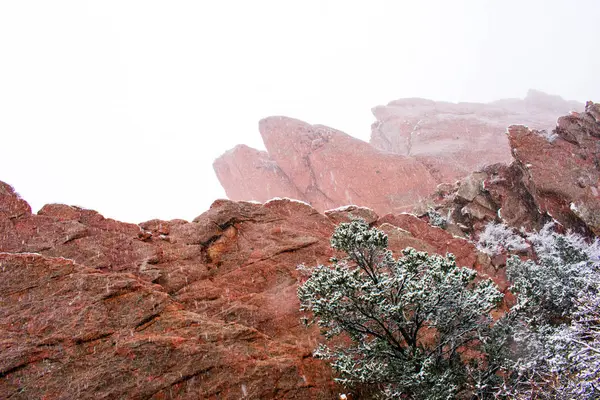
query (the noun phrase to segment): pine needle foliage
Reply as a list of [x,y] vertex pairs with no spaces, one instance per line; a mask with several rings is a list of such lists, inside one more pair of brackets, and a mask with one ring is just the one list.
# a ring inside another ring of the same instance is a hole
[[328,360],[338,375],[338,380],[348,386],[358,385],[373,388],[382,398],[427,399],[450,399],[477,396],[481,398],[491,397],[492,390],[498,383],[497,352],[507,347],[503,341],[506,335],[501,334],[502,324],[494,324],[489,315],[502,299],[502,295],[491,280],[476,280],[477,274],[474,270],[457,266],[453,255],[430,255],[408,247],[397,260],[387,248],[388,242],[385,232],[369,227],[364,221],[357,220],[337,226],[331,240],[332,247],[346,256],[340,259],[332,259],[331,265],[320,265],[313,268],[299,266],[309,277],[297,290],[302,310],[307,311],[311,317],[307,322],[318,324],[326,340],[315,351],[315,356]]

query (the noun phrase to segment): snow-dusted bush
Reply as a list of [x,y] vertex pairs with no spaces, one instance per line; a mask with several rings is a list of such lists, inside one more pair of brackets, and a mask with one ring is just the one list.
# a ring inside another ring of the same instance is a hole
[[513,283],[510,290],[516,294],[517,301],[510,313],[515,322],[512,327],[516,352],[515,372],[518,376],[514,384],[520,387],[519,394],[541,398],[600,398],[600,388],[596,383],[600,375],[600,352],[598,346],[600,290],[600,249],[597,241],[590,242],[575,234],[561,234],[554,232],[552,224],[548,224],[540,232],[527,234],[527,239],[533,246],[537,259],[524,261],[515,256],[507,261],[507,276]]
[[600,274],[594,273],[594,286],[586,293],[582,293],[577,302],[577,306],[571,326],[563,332],[563,336],[558,338],[566,345],[567,353],[566,358],[571,376],[562,392],[573,398],[600,398]]
[[536,132],[541,136],[544,138],[549,142],[552,143],[557,139],[559,138],[559,135],[553,130],[550,131],[546,130],[541,130]]
[[576,300],[580,292],[588,292],[590,283],[590,277],[599,264],[600,248],[597,241],[590,243],[580,236],[570,233],[565,235],[554,232],[552,223],[548,223],[539,232],[530,233],[525,236],[532,245],[538,260],[521,261],[517,256],[507,260],[507,276],[513,283],[511,290],[519,294],[515,310],[522,310],[531,316],[530,324],[551,323],[567,318],[573,313]]
[[436,210],[432,208],[429,208],[427,212],[428,217],[429,219],[429,223],[433,226],[441,228],[445,228],[447,224],[447,220]]
[[497,255],[505,251],[511,252],[527,250],[529,246],[523,237],[519,236],[515,231],[504,224],[488,223],[479,238],[477,248],[481,251],[491,256]]
[[539,232],[528,233],[526,236],[528,241],[532,243],[536,254],[544,263],[582,263],[591,267],[600,263],[600,242],[597,240],[590,241],[575,233],[560,234],[554,231],[555,224],[551,222],[545,225]]
[[310,323],[317,323],[328,341],[317,348],[315,355],[328,360],[339,375],[338,381],[348,385],[358,384],[373,387],[385,398],[430,399],[470,398],[485,399],[600,399],[600,244],[573,234],[558,234],[551,223],[538,232],[518,234],[503,225],[489,225],[480,243],[480,247],[495,255],[500,251],[519,251],[531,247],[534,253],[529,261],[513,255],[507,262],[507,276],[512,282],[510,289],[516,296],[516,304],[494,323],[488,314],[502,297],[491,281],[475,282],[476,271],[457,267],[452,256],[429,255],[410,249],[405,249],[401,258],[395,259],[387,249],[387,236],[379,230],[370,228],[363,220],[339,225],[332,238],[331,246],[347,255],[342,260],[332,259],[332,265],[312,268],[299,267],[308,274],[308,280],[297,289],[302,309],[312,313]]
[[[407,247],[401,258],[395,259],[387,248],[387,235],[359,220],[339,225],[332,237],[331,246],[347,255],[342,260],[332,259],[332,265],[310,268],[298,267],[310,276],[297,290],[302,309],[311,313],[310,323],[317,323],[328,342],[319,346],[315,352],[316,356],[329,360],[343,384],[372,386],[386,398],[447,399],[475,396],[485,398],[498,383],[496,359],[488,356],[491,348],[507,348],[488,314],[503,297],[491,280],[475,281],[477,273],[471,269],[458,267],[453,256],[430,255]],[[460,354],[471,354],[471,360],[466,364]],[[344,336],[343,340],[334,340],[339,335]]]

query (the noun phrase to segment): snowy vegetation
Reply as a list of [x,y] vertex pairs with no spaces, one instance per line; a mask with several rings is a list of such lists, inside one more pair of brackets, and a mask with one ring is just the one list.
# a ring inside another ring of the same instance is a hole
[[489,223],[479,237],[478,249],[483,252],[491,256],[499,254],[506,251],[511,252],[527,250],[529,246],[523,238],[515,234],[515,232],[510,228],[503,224],[499,224]]
[[470,269],[457,267],[453,256],[430,255],[408,248],[399,259],[394,259],[387,247],[387,237],[382,231],[370,228],[363,220],[340,224],[330,241],[334,248],[348,255],[342,260],[334,259],[332,265],[309,269],[300,267],[311,275],[298,291],[303,310],[311,311],[314,319],[328,340],[345,333],[347,340],[335,341],[320,345],[315,355],[329,360],[340,376],[339,380],[346,385],[359,384],[373,386],[387,398],[400,398],[408,393],[417,398],[438,399],[452,398],[466,390],[476,392],[476,386],[496,377],[489,370],[490,363],[485,357],[473,356],[470,363],[464,363],[460,356],[466,349],[481,355],[492,330],[492,321],[488,313],[502,300],[502,295],[490,280],[475,282],[476,272]]
[[512,328],[518,358],[514,369],[519,375],[515,385],[522,397],[531,396],[539,398],[600,398],[600,349],[598,345],[600,286],[600,247],[598,241],[588,242],[576,234],[561,234],[554,232],[552,224],[547,224],[540,232],[525,234],[527,241],[531,243],[535,254],[535,259],[524,261],[514,255],[507,263],[507,276],[514,283],[510,289],[516,294],[517,301],[509,314],[515,322]]
[[359,220],[339,225],[331,240],[332,247],[347,256],[332,260],[331,266],[299,267],[308,277],[298,290],[302,310],[310,312],[307,322],[318,324],[327,340],[315,350],[315,356],[329,360],[340,382],[348,386],[367,388],[382,398],[447,399],[459,398],[490,399],[599,398],[600,362],[600,245],[573,234],[557,234],[549,224],[537,233],[517,233],[502,225],[488,226],[479,245],[491,254],[529,249],[534,253],[529,261],[513,255],[507,262],[507,275],[513,283],[510,289],[516,296],[516,303],[498,319],[491,319],[490,313],[504,297],[490,280],[477,280],[475,271],[457,266],[453,256],[430,255],[408,248],[396,260],[387,248],[387,238],[384,233]]
[[447,220],[438,211],[433,208],[430,207],[427,212],[428,217],[429,219],[429,223],[433,226],[441,228],[445,228],[447,224]]

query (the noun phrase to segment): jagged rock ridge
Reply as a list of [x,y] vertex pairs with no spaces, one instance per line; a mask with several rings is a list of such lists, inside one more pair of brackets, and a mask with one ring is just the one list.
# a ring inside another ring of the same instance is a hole
[[24,399],[39,398],[229,399],[250,398],[273,399],[333,399],[341,389],[334,385],[328,366],[310,355],[319,338],[318,331],[301,326],[296,290],[299,279],[295,265],[325,263],[332,255],[328,239],[337,223],[358,215],[388,233],[391,248],[397,252],[407,246],[430,252],[455,254],[458,264],[477,269],[482,276],[491,276],[505,293],[508,285],[500,260],[492,260],[477,251],[473,243],[452,233],[463,234],[461,223],[472,235],[488,220],[502,220],[514,226],[536,227],[553,217],[566,228],[598,234],[600,105],[588,103],[585,112],[561,118],[556,130],[548,136],[520,127],[511,127],[509,136],[515,160],[510,166],[496,164],[463,180],[459,186],[439,186],[431,204],[451,217],[448,231],[430,225],[423,219],[409,214],[390,214],[380,217],[370,209],[351,206],[321,214],[309,205],[281,198],[262,204],[219,200],[192,222],[153,220],[137,225],[107,219],[94,211],[58,204],[45,205],[36,215],[8,184],[0,183],[0,398]]
[[525,99],[506,99],[487,104],[438,102],[422,99],[402,99],[372,109],[377,121],[372,125],[371,146],[334,129],[283,117],[271,117],[260,122],[259,129],[267,151],[258,151],[245,146],[238,146],[219,157],[214,164],[216,174],[230,199],[265,201],[274,197],[290,197],[308,202],[320,211],[348,204],[355,204],[369,207],[381,214],[409,210],[440,183],[451,183],[486,165],[502,162],[510,163],[512,159],[505,128],[513,124],[524,124],[533,129],[553,129],[558,116],[573,110],[582,110],[584,105],[532,90]]
[[484,166],[500,162],[511,163],[510,144],[504,134],[508,126],[516,124],[523,125],[536,130],[553,130],[557,117],[572,110],[583,111],[583,104],[563,100],[558,96],[553,96],[531,89],[524,99],[504,99],[485,104],[477,103],[460,103],[436,102],[424,99],[404,99],[393,101],[387,105],[374,107],[372,111],[377,120],[372,126],[371,144],[380,149],[414,157],[423,162],[440,183],[451,183]]
[[268,152],[262,152],[240,145],[214,161],[214,168],[229,197],[235,200],[252,200],[265,201],[274,197],[290,197],[308,202],[321,211],[347,204],[366,205],[380,213],[408,211],[414,203],[427,196],[435,187],[437,183],[422,164],[412,158],[377,150],[368,144],[335,129],[317,125],[313,126],[298,120],[284,117],[271,117],[260,121],[259,128]]
[[588,236],[600,235],[600,130],[600,105],[588,101],[584,112],[571,114],[559,118],[555,129],[550,132],[532,130],[519,125],[509,127],[508,136],[514,160],[510,165],[494,164],[474,173],[453,185],[440,185],[435,194],[414,210],[423,215],[429,207],[434,207],[454,225],[450,227],[457,234],[471,233],[480,229],[489,221],[500,221],[519,229],[538,230],[546,223],[553,220],[566,229]]

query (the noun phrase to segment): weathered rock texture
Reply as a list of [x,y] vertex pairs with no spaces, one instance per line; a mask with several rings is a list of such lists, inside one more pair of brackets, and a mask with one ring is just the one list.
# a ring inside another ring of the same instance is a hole
[[[555,131],[549,135],[513,125],[508,132],[515,160],[511,165],[495,164],[471,175],[454,185],[439,185],[435,194],[421,205],[434,207],[449,218],[447,230],[430,226],[425,219],[408,214],[390,214],[380,217],[371,209],[352,206],[320,213],[307,204],[282,198],[262,204],[218,200],[193,222],[153,220],[137,225],[107,219],[95,211],[58,204],[45,205],[37,214],[5,183],[0,182],[0,398],[23,399],[85,399],[108,398],[157,399],[332,399],[342,389],[334,385],[329,367],[310,355],[319,339],[318,331],[302,327],[296,291],[299,279],[296,265],[324,263],[333,255],[328,243],[335,224],[358,216],[387,232],[393,252],[409,246],[429,252],[456,254],[457,264],[475,268],[484,277],[491,276],[505,293],[508,284],[502,268],[503,260],[492,260],[476,251],[474,244],[457,236],[476,233],[487,221],[500,220],[516,227],[538,228],[552,217],[565,227],[591,235],[598,234],[600,159],[600,105],[588,103],[584,112],[561,118]],[[338,134],[328,129],[309,127],[309,132],[331,133],[326,142],[338,143]],[[277,156],[302,165],[302,158],[293,161],[293,154],[304,154],[299,149]],[[295,129],[306,126],[293,121]]]
[[435,185],[442,183],[452,183],[485,166],[500,162],[508,163],[512,161],[506,130],[511,124],[523,124],[535,129],[550,129],[555,126],[557,117],[572,110],[582,110],[584,105],[532,90],[525,99],[506,99],[487,104],[469,103],[456,104],[420,99],[403,99],[372,109],[377,120],[372,126],[371,145],[331,128],[315,125],[284,117],[272,117],[261,121],[259,127],[267,152],[239,145],[214,161],[214,169],[229,198],[235,200],[257,200],[262,202],[274,197],[290,197],[308,202],[319,211],[350,204],[368,207],[381,214],[406,211],[430,193]]
[[271,117],[260,121],[259,128],[268,153],[257,151],[244,146],[239,146],[221,156],[214,163],[214,168],[229,198],[236,200],[257,200],[263,202],[275,197],[289,197],[305,201],[321,211],[347,204],[366,205],[379,213],[408,211],[418,201],[429,195],[437,183],[421,163],[412,158],[378,150],[366,143],[334,129],[317,125],[313,126],[301,121],[284,117]]
[[508,126],[515,124],[524,125],[537,130],[550,130],[554,128],[557,117],[573,110],[581,111],[584,105],[577,102],[568,102],[557,96],[551,96],[538,91],[530,90],[524,99],[505,99],[486,104],[476,103],[457,103],[438,102],[422,99],[403,99],[391,102],[386,106],[379,106],[372,109],[377,121],[372,126],[371,143],[377,148],[408,156],[412,156],[424,163],[439,182],[452,182],[488,165],[501,162],[511,163],[510,147],[505,133]]
[[281,200],[264,205],[218,201],[195,221],[149,221],[139,226],[106,219],[96,212],[63,205],[46,205],[36,216],[7,184],[0,184],[0,398],[29,399],[76,399],[116,398],[153,399],[334,398],[334,387],[328,367],[310,357],[318,335],[301,327],[296,296],[296,265],[302,263],[326,262],[330,254],[328,239],[334,224],[305,204]]
[[514,160],[510,165],[502,164],[491,165],[461,180],[455,185],[439,185],[435,195],[418,207],[417,214],[425,214],[428,207],[433,207],[451,223],[448,229],[453,230],[455,234],[477,232],[489,221],[503,222],[516,228],[539,229],[546,222],[554,220],[568,230],[572,230],[588,236],[598,235],[600,230],[600,105],[588,101],[584,111],[559,118],[555,129],[548,133],[532,130],[522,126],[510,126],[507,132]]
[[506,282],[485,257],[478,256],[473,245],[408,214],[380,218],[370,209],[351,207],[322,214],[306,204],[283,199],[260,204],[219,200],[192,222],[152,220],[135,226],[105,218],[94,211],[58,204],[45,205],[36,215],[8,184],[0,183],[0,398],[23,399],[85,399],[110,398],[157,399],[333,399],[341,389],[334,385],[329,367],[310,355],[319,339],[318,331],[306,329],[300,322],[301,317],[296,292],[298,280],[296,265],[325,263],[332,255],[328,240],[337,222],[360,216],[387,231],[395,252],[409,245],[420,250],[455,253],[460,264],[473,267],[501,282]]

